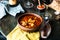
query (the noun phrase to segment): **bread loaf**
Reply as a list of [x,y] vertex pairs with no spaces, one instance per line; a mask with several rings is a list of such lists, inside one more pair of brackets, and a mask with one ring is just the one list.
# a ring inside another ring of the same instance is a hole
[[9,0],[9,4],[12,5],[16,5],[17,4],[17,0]]

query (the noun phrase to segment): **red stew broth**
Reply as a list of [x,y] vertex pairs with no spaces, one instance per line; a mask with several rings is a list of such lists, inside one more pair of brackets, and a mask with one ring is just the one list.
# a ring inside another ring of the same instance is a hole
[[[28,26],[26,27],[28,28],[33,28],[38,27],[41,23],[41,22],[40,18],[36,17],[37,16],[26,14],[28,15],[25,15],[19,18],[19,24],[24,27]],[[31,26],[28,24],[29,22],[28,21],[30,18],[33,22],[34,19],[35,23],[34,21],[33,26]],[[23,26],[21,22],[22,21],[26,22],[28,23],[27,24]]]

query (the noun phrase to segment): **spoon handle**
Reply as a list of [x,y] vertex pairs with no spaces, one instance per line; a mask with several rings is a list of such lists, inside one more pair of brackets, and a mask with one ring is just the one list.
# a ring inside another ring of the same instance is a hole
[[40,2],[40,0],[38,0],[38,4],[41,5]]
[[41,29],[43,30],[45,26],[45,24],[46,26],[49,21],[50,20],[48,20],[45,22],[43,21]]

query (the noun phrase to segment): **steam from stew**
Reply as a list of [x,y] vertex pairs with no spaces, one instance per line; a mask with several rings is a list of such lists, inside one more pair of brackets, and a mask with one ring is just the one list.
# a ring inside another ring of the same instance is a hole
[[37,17],[33,15],[25,15],[21,17],[19,21],[20,25],[22,25],[24,27],[29,28],[33,28],[38,27],[41,23],[41,22],[40,18]]

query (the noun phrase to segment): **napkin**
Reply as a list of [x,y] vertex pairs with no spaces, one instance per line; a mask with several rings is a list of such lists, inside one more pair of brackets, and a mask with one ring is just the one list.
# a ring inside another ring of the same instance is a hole
[[[0,19],[4,17],[2,16],[5,16],[7,11],[7,13],[8,13],[13,16],[16,16],[17,13],[23,12],[24,13],[25,12],[21,5],[20,4],[14,7],[9,6],[9,5],[8,1],[1,1],[0,4]],[[5,11],[6,9],[6,12]]]
[[40,32],[39,31],[35,32],[31,32],[23,31],[20,27],[18,23],[17,25],[7,36],[7,40],[40,40]]
[[4,10],[4,5],[0,3],[0,19],[4,16],[6,15],[5,8]]
[[15,7],[10,7],[9,5],[9,8],[8,13],[14,16],[16,16],[17,13],[22,12],[24,13],[24,11],[21,5],[20,4]]

